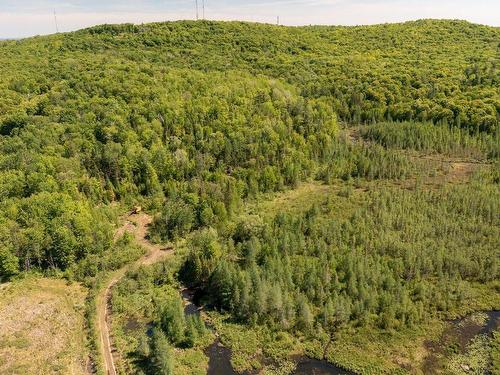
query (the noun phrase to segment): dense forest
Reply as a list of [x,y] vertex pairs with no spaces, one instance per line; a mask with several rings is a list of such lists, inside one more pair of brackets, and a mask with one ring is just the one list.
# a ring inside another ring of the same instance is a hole
[[[358,211],[346,221],[322,220],[322,216],[329,214],[333,202],[326,201],[305,211],[302,215],[278,214],[271,222],[251,223],[247,221],[238,223],[234,233],[224,244],[217,244],[218,239],[212,231],[202,231],[193,237],[190,255],[182,272],[186,281],[205,284],[213,301],[219,308],[231,311],[242,320],[260,322],[267,320],[281,326],[312,330],[314,322],[320,322],[327,328],[353,320],[358,324],[366,324],[372,320],[381,328],[386,328],[416,324],[427,314],[449,310],[450,306],[463,304],[466,294],[460,281],[488,282],[499,278],[499,254],[498,190],[492,187],[484,188],[473,185],[469,188],[459,188],[437,194],[432,192],[407,192],[388,189],[370,193],[368,208]],[[212,249],[225,248],[220,252],[238,262],[224,260],[213,262],[218,253]]]
[[[151,336],[139,351],[157,373],[172,374],[171,346],[183,349],[201,346],[208,330],[200,317],[185,318],[176,288],[180,282],[201,292],[200,301],[215,313],[229,315],[233,323],[248,327],[259,326],[309,340],[335,341],[342,331],[369,329],[379,332],[406,332],[434,319],[447,319],[485,307],[485,297],[477,298],[478,290],[491,295],[489,308],[497,308],[500,273],[500,162],[500,74],[497,68],[500,55],[500,29],[458,21],[424,20],[399,24],[352,27],[285,27],[235,22],[174,22],[140,25],[104,25],[73,32],[0,43],[0,281],[7,281],[29,271],[57,275],[91,285],[100,272],[115,268],[138,256],[140,249],[128,246],[131,238],[114,239],[113,229],[124,210],[139,205],[155,216],[148,235],[151,242],[181,244],[177,263],[130,275],[118,288],[117,303],[133,292],[150,310],[144,315],[154,326]],[[284,207],[270,215],[264,212],[244,215],[247,205],[312,181],[341,189],[289,213]],[[439,182],[457,166],[450,158],[478,166],[457,184]],[[351,208],[339,213],[339,201]],[[425,185],[426,177],[435,182],[432,188]],[[125,314],[127,302],[116,308]],[[343,363],[361,372],[363,367]],[[434,164],[425,158],[441,158]]]
[[[143,25],[103,25],[74,33],[1,42],[0,121],[2,224],[2,275],[7,275],[33,267],[65,269],[89,254],[101,253],[110,247],[109,229],[99,223],[109,220],[90,206],[118,200],[128,202],[148,196],[150,206],[161,207],[164,198],[184,196],[194,212],[174,210],[187,215],[185,228],[212,224],[231,215],[239,199],[257,192],[279,190],[322,172],[322,179],[362,175],[398,177],[410,168],[404,159],[386,150],[347,147],[337,142],[338,119],[355,123],[385,120],[422,120],[456,126],[491,140],[480,142],[496,155],[499,103],[498,86],[498,29],[454,21],[419,21],[402,24],[352,28],[338,27],[287,28],[240,23],[186,22]],[[385,167],[376,166],[387,158]]]
[[[26,59],[24,68],[15,67],[15,74],[10,75],[3,94],[6,100],[0,111],[4,112],[13,104],[20,104],[22,95],[38,95],[51,90],[53,81],[67,80],[73,75],[88,74],[104,64],[114,71],[119,70],[115,63],[140,67],[143,74],[151,76],[159,69],[186,68],[206,72],[234,70],[266,75],[296,85],[304,97],[314,98],[327,97],[341,120],[357,122],[368,122],[388,120],[413,120],[451,123],[460,127],[489,131],[493,131],[497,123],[499,74],[497,69],[498,49],[498,29],[459,21],[442,21],[424,20],[399,24],[364,27],[313,27],[291,28],[246,23],[184,22],[141,25],[105,25],[65,35],[2,43],[3,65],[2,74],[11,74],[9,68],[19,54],[28,53],[45,57]],[[126,98],[114,91],[115,96]]]

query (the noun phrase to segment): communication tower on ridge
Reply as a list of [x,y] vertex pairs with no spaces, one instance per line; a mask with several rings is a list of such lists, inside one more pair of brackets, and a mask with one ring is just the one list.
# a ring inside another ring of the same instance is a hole
[[58,25],[57,20],[56,10],[54,8],[53,15],[54,13],[54,18],[56,30],[56,33],[59,33]]

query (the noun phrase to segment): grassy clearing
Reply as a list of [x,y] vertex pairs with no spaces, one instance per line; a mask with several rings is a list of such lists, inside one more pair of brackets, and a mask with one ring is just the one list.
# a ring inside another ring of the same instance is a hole
[[247,203],[244,208],[243,213],[247,215],[259,215],[267,217],[271,217],[281,211],[293,213],[302,211],[304,207],[307,207],[316,202],[319,202],[334,191],[335,187],[330,185],[326,185],[316,181],[299,184],[297,188],[284,191],[285,192],[263,194],[259,198]]
[[369,181],[361,179],[352,179],[348,181],[336,180],[328,185],[318,181],[301,182],[296,188],[276,193],[264,193],[257,198],[246,203],[243,208],[242,215],[258,215],[264,218],[274,217],[279,212],[298,213],[314,204],[321,204],[326,198],[335,196],[350,198],[349,201],[340,199],[337,208],[334,213],[337,218],[347,218],[358,207],[366,201],[364,193],[373,188],[394,187],[394,186],[406,189],[422,188],[431,189],[437,189],[446,185],[453,185],[467,183],[476,175],[491,168],[491,164],[456,158],[447,157],[440,155],[425,155],[413,151],[403,150],[402,152],[415,162],[417,171],[415,175],[403,180],[381,180]]
[[320,204],[329,198],[336,199],[336,204],[334,212],[338,217],[347,218],[353,211],[357,207],[365,201],[364,194],[370,186],[366,182],[356,181],[344,182],[346,181],[338,180],[329,185],[324,184],[318,181],[313,181],[299,184],[298,188],[276,193],[263,195],[257,199],[247,203],[244,208],[242,215],[258,215],[264,218],[273,218],[278,212],[295,213],[299,213],[315,204]]
[[89,355],[86,344],[84,314],[84,303],[86,292],[84,288],[76,284],[69,285],[62,280],[43,278],[29,276],[24,279],[12,282],[3,286],[0,290],[0,373],[5,375],[12,374],[87,374]]
[[[492,166],[492,162],[487,160],[482,153],[476,154],[471,150],[467,149],[462,150],[463,146],[458,147],[462,152],[458,152],[440,153],[436,150],[431,148],[427,149],[418,149],[424,146],[418,142],[418,146],[410,144],[403,148],[392,145],[385,145],[386,148],[395,149],[414,163],[415,169],[414,174],[408,178],[397,182],[390,181],[405,188],[412,188],[418,185],[430,189],[435,189],[448,184],[460,184],[468,182],[474,175],[488,170]],[[356,143],[369,147],[376,143],[381,143],[371,139],[362,137],[361,133],[366,133],[378,125],[373,126],[353,127],[343,129],[341,135],[347,142]],[[391,131],[396,130],[401,125],[392,124],[386,129]],[[438,143],[436,146],[443,146]]]

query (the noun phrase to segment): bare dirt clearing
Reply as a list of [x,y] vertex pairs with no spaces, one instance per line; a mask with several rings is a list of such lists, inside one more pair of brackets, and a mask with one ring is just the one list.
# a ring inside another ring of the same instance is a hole
[[86,369],[88,365],[89,355],[85,343],[84,319],[83,312],[86,290],[77,284],[68,285],[64,280],[28,277],[27,279],[13,282],[3,286],[0,290],[0,374],[71,374],[78,375],[87,373]]

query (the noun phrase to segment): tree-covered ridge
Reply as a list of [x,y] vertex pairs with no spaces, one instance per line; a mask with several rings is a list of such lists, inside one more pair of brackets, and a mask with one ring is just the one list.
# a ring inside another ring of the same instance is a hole
[[[46,78],[34,75],[27,80],[26,73],[40,70],[50,77],[48,81],[64,78],[63,70],[70,64],[77,71],[92,69],[85,57],[92,55],[93,62],[102,66],[117,60],[142,66],[149,65],[211,71],[240,70],[282,79],[297,86],[304,97],[328,97],[341,120],[356,122],[369,122],[387,120],[439,121],[470,128],[491,131],[498,124],[499,100],[499,74],[497,69],[500,37],[498,28],[476,25],[461,21],[423,20],[409,23],[351,27],[336,27],[318,26],[293,28],[233,22],[175,22],[140,25],[103,25],[73,33],[1,43],[3,74],[9,74],[9,79],[3,82],[6,97],[13,103],[20,103],[25,96],[50,89]],[[12,75],[13,59],[27,59],[25,75]],[[37,60],[27,56],[41,56]]]
[[[157,238],[169,239],[197,228],[223,225],[238,210],[241,200],[263,192],[280,190],[310,177],[330,182],[337,178],[404,178],[414,172],[413,161],[395,151],[376,145],[350,144],[338,138],[337,118],[355,122],[385,119],[425,119],[474,128],[476,133],[493,132],[498,122],[498,75],[496,68],[498,29],[453,21],[423,21],[401,24],[364,27],[317,27],[289,28],[246,23],[182,22],[141,25],[104,25],[72,33],[0,43],[0,197],[2,201],[1,262],[2,278],[33,267],[65,269],[87,257],[108,250],[112,244],[108,225],[113,219],[94,207],[116,201],[131,203],[142,199],[149,208],[162,210],[154,224]],[[481,135],[486,141],[488,157],[496,157],[495,135]],[[417,139],[432,138],[433,130],[417,133]],[[393,112],[410,105],[402,117]],[[429,110],[419,111],[419,103],[427,103]],[[468,137],[469,128],[455,131]]]
[[[109,50],[85,50],[67,51],[53,47],[75,40],[101,41],[102,35],[88,31],[2,44],[5,51],[1,85],[4,96],[0,118],[0,135],[1,197],[10,209],[2,212],[5,232],[2,236],[3,273],[10,275],[18,269],[27,270],[33,267],[64,269],[92,254],[98,253],[110,247],[110,235],[94,237],[93,243],[79,241],[83,231],[71,221],[63,221],[65,252],[56,256],[50,248],[59,241],[51,226],[50,220],[35,228],[15,212],[26,202],[42,215],[51,199],[34,199],[37,195],[62,193],[66,199],[57,200],[64,210],[117,201],[129,203],[144,198],[148,207],[161,208],[165,197],[169,200],[161,220],[167,229],[155,226],[165,239],[198,227],[221,225],[238,209],[239,200],[260,192],[280,190],[307,178],[318,178],[329,181],[338,177],[399,178],[406,176],[413,170],[412,163],[403,156],[381,147],[366,148],[359,145],[349,145],[339,140],[334,100],[331,96],[308,96],[292,83],[236,70],[206,72],[185,68],[172,68],[180,63],[164,64],[162,49],[156,51],[157,59],[146,58],[152,50],[134,50],[133,42],[123,54],[120,47],[108,43]],[[96,212],[85,217],[104,231],[110,219]],[[169,23],[150,27],[199,27],[188,23]],[[121,40],[136,34],[111,35],[111,41]],[[27,62],[21,66],[14,63],[24,56]],[[105,27],[105,30],[120,30],[121,26]],[[220,24],[231,29],[235,24]]]
[[[49,260],[31,247],[43,249],[56,241],[48,228],[57,217],[44,211],[51,199],[36,199],[35,196],[66,197],[53,200],[62,211],[79,212],[72,206],[135,200],[140,197],[149,197],[152,207],[161,205],[165,196],[174,199],[180,195],[198,210],[197,221],[208,226],[217,217],[223,220],[231,213],[233,200],[262,191],[273,191],[311,176],[320,162],[325,159],[324,150],[332,147],[337,129],[336,115],[321,99],[306,100],[296,94],[293,88],[267,79],[232,73],[207,74],[188,70],[158,72],[152,77],[135,66],[116,67],[103,71],[94,78],[68,71],[66,80],[38,98],[37,103],[26,111],[7,115],[0,128],[2,204],[12,208],[2,212],[5,221],[3,243],[8,245],[9,260],[13,252],[26,271],[33,266],[65,268],[92,251],[88,249],[77,251],[77,246],[86,247],[85,242],[76,239],[80,230],[70,222],[58,223],[66,228],[66,243],[74,245],[66,260]],[[37,236],[28,234],[36,228],[16,212],[25,204],[36,213],[28,218],[39,222],[41,228]],[[22,240],[11,238],[14,227],[19,229]],[[109,240],[97,246],[102,249],[110,246]],[[64,208],[66,199],[70,205]],[[96,222],[88,216],[87,221]]]

